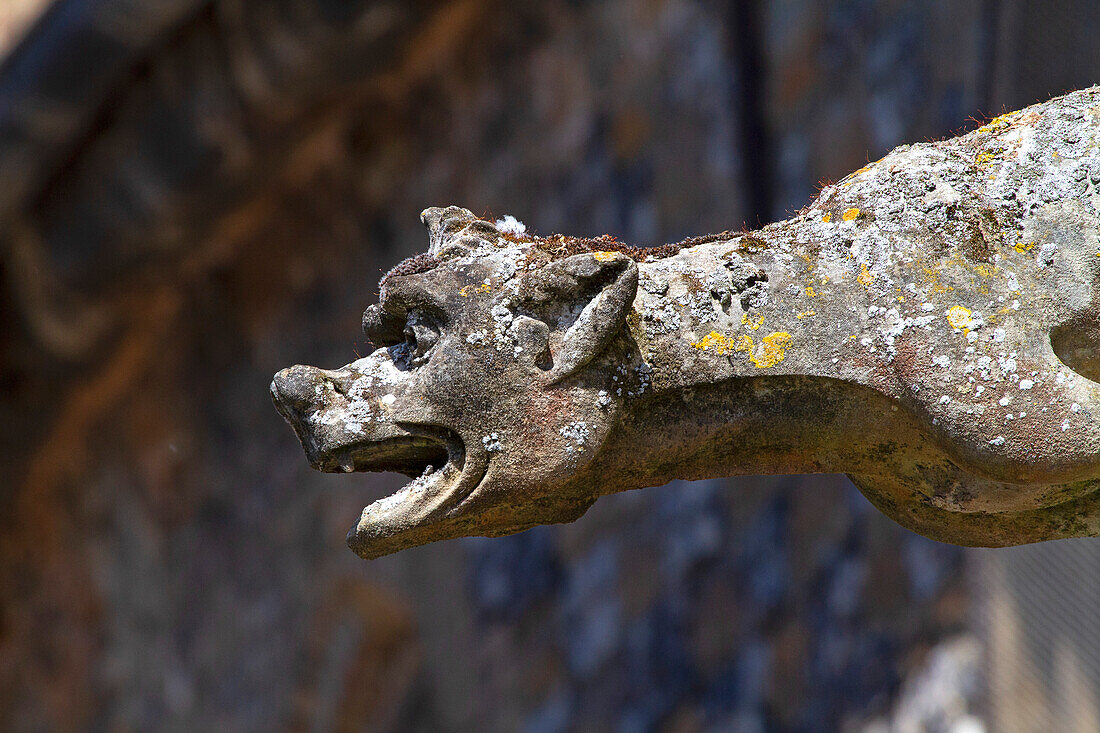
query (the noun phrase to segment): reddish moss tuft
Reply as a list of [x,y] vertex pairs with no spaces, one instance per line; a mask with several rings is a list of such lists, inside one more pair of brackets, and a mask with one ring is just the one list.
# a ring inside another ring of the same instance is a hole
[[609,234],[594,238],[585,238],[557,235],[535,238],[534,245],[555,260],[578,254],[597,251],[609,251],[621,253],[636,261],[644,261],[648,258],[662,259],[674,256],[686,248],[731,238],[738,236],[728,231],[688,238],[679,242],[652,247],[641,247],[627,244],[619,241]]
[[397,276],[406,276],[425,272],[435,268],[442,262],[439,259],[427,253],[421,253],[403,260],[385,274],[380,281],[379,287],[383,287],[389,278]]
[[[562,259],[573,255],[601,251],[619,252],[639,262],[649,259],[662,259],[674,256],[684,249],[704,244],[746,236],[742,233],[736,233],[728,231],[687,238],[679,242],[652,247],[633,246],[619,241],[612,235],[604,235],[593,238],[587,238],[556,234],[545,237],[504,233],[499,235],[515,244],[531,246],[523,265],[537,261],[536,251],[546,256],[544,262]],[[402,261],[384,275],[380,282],[381,288],[390,277],[413,275],[428,271],[443,263],[440,259],[426,253],[421,253]],[[766,246],[762,241],[753,238],[753,242]]]

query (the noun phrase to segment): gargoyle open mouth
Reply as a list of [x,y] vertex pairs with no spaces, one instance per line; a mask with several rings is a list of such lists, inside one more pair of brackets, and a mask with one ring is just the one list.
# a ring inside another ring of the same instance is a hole
[[431,433],[413,434],[376,441],[372,440],[348,445],[333,451],[322,464],[322,470],[350,472],[355,471],[384,472],[390,471],[404,474],[413,478],[429,475],[453,464],[461,471],[465,453],[461,439],[451,431],[441,429]]
[[487,457],[468,453],[463,440],[456,431],[439,426],[398,423],[392,425],[403,434],[385,438],[355,442],[324,452],[318,456],[317,467],[327,471],[394,471],[412,477],[412,481],[394,493],[375,501],[365,508],[359,521],[349,534],[349,542],[360,554],[373,553],[371,546],[417,526],[431,523],[446,516],[462,503],[479,485],[487,469]]

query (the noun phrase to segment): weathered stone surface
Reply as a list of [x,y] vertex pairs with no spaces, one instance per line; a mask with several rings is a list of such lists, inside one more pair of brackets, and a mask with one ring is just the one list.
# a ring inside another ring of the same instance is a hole
[[610,239],[538,238],[456,207],[424,211],[430,251],[398,266],[382,282],[380,304],[367,309],[363,328],[380,349],[334,372],[299,365],[276,374],[272,397],[300,437],[312,465],[326,471],[397,470],[418,477],[397,493],[368,506],[347,540],[365,558],[453,536],[510,534],[540,524],[575,520],[601,495],[670,481],[750,473],[846,472],[878,508],[905,526],[936,539],[967,545],[1007,545],[1098,533],[1095,491],[1100,480],[1100,395],[1095,384],[1100,250],[1100,89],[1092,87],[1003,117],[957,139],[902,147],[831,186],[795,217],[750,233],[713,235],[654,250],[633,250]]
[[[613,233],[630,242],[659,243],[748,221],[784,219],[814,196],[818,180],[835,180],[904,141],[939,138],[976,117],[1093,83],[1098,45],[1089,43],[1089,2],[1027,6],[1015,26],[998,25],[969,4],[932,2],[767,3],[763,68],[772,151],[758,160],[774,172],[773,206],[758,210],[744,200],[741,74],[719,2],[622,0],[535,4],[394,2],[410,43],[392,44],[394,62],[365,64],[381,81],[330,90],[310,68],[338,57],[302,9],[322,3],[219,0],[150,47],[52,169],[50,150],[34,147],[30,161],[50,170],[20,213],[19,244],[41,254],[34,269],[6,260],[2,335],[5,507],[0,717],[3,730],[148,729],[548,730],[556,729],[853,729],[893,708],[904,680],[922,669],[926,649],[967,629],[971,593],[962,570],[972,553],[911,534],[879,514],[839,475],[737,477],[620,494],[598,501],[581,521],[498,538],[438,543],[369,563],[335,549],[363,505],[401,485],[397,474],[326,474],[310,470],[262,388],[278,368],[296,362],[337,365],[353,360],[357,324],[380,270],[424,247],[416,212],[431,202],[459,202],[479,213],[511,211],[542,232]],[[261,108],[212,104],[226,84],[258,78],[232,69],[269,71],[251,91],[274,94]],[[84,304],[106,300],[112,324],[74,364],[72,347],[88,343]],[[76,95],[106,67],[73,60],[70,43],[51,47],[80,73],[57,77]],[[227,154],[181,158],[157,140],[178,130]],[[990,32],[1006,47],[983,68],[972,55]],[[173,177],[173,161],[203,165],[193,178]],[[119,0],[63,0],[69,7],[127,6]],[[452,14],[487,8],[475,31]],[[378,1],[323,6],[360,7],[386,22]],[[410,646],[393,658],[370,652],[389,642]],[[358,21],[338,25],[349,42],[369,25]],[[411,613],[411,638],[387,608]],[[409,656],[420,660],[411,683],[401,669]],[[1016,553],[981,553],[1013,567]],[[1009,81],[1001,95],[989,92],[991,79]],[[439,20],[427,6],[454,9]],[[1060,542],[1021,548],[1056,551]]]

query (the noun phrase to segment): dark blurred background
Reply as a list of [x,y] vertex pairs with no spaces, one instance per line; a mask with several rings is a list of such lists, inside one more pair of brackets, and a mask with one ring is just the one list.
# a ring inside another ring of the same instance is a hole
[[492,0],[0,0],[0,479],[0,726],[7,730],[748,731],[867,731],[1100,730],[1099,556],[1088,540],[1001,552],[967,551],[914,536],[876,513],[843,476],[763,477],[687,483],[604,498],[580,521],[500,539],[459,539],[364,563],[343,546],[362,506],[400,485],[396,477],[313,473],[267,397],[271,373],[294,362],[339,367],[364,349],[358,323],[384,269],[427,246],[418,211],[452,202],[486,215],[514,214],[538,233],[609,234],[643,246],[782,218],[810,200],[821,181],[839,178],[899,144],[951,135],[999,113],[1100,81],[1100,5],[1093,0],[553,0],[533,4]]

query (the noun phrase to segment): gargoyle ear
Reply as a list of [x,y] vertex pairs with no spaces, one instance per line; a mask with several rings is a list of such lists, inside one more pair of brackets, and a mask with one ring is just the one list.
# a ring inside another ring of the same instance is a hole
[[501,235],[493,223],[479,219],[470,210],[455,206],[442,207],[431,207],[421,212],[421,220],[429,232],[429,254],[440,259],[445,259],[467,255],[483,241],[496,241]]
[[554,354],[550,378],[551,383],[560,381],[574,374],[600,353],[622,329],[635,298],[638,284],[638,268],[636,263],[624,254],[613,252],[594,252],[575,255],[550,263],[539,270],[529,283],[529,293],[534,301],[563,303],[584,304],[580,314],[568,328]]

